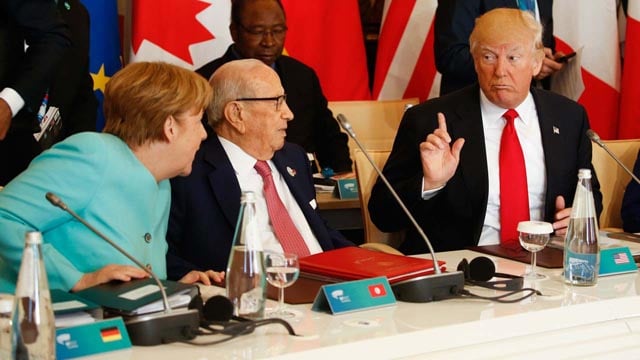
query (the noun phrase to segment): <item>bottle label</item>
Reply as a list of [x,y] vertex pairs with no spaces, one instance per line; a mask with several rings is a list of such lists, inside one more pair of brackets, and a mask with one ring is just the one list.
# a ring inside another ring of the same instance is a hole
[[567,252],[565,261],[564,274],[565,279],[573,283],[589,283],[594,281],[597,277],[598,269],[597,267],[598,263],[597,254],[589,253],[576,253],[567,248],[564,250]]
[[240,298],[240,306],[238,311],[240,315],[245,314],[252,314],[260,311],[264,302],[263,291],[261,287],[256,287],[249,291],[242,294]]

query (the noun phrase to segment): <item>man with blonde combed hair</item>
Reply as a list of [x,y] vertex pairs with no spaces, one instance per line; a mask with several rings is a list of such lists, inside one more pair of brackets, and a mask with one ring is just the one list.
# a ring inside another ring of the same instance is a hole
[[[557,235],[565,234],[571,210],[565,206],[572,203],[576,188],[578,168],[591,168],[591,144],[585,133],[589,126],[586,112],[582,106],[562,96],[530,86],[533,78],[542,65],[541,29],[530,14],[519,10],[500,8],[488,12],[478,18],[471,36],[472,52],[478,83],[436,99],[429,100],[408,110],[400,125],[391,154],[383,171],[430,239],[436,251],[458,250],[469,246],[513,243],[515,229],[504,224],[502,211],[512,205],[501,201],[501,193],[524,179],[523,198],[510,198],[511,203],[524,201],[524,220],[544,220],[552,223]],[[426,247],[383,184],[379,180],[373,189],[369,204],[372,220],[383,232],[408,231],[400,250],[410,254],[426,252]],[[514,151],[499,153],[508,114],[514,114],[510,127],[519,141],[517,148],[523,163],[520,177],[513,168],[501,169],[501,157],[514,155]],[[598,181],[594,174],[592,185],[598,213],[602,207]]]
[[[530,12],[520,11],[517,17],[513,15],[513,11],[506,8],[499,9],[495,9],[494,16],[486,17],[479,17],[476,21],[474,29],[470,35],[469,40],[471,53],[474,53],[479,43],[482,39],[495,33],[499,33],[505,26],[512,27],[518,27],[521,29],[516,33],[503,35],[510,35],[515,37],[520,35],[526,37],[533,36],[532,46],[532,50],[535,54],[536,60],[541,61],[544,57],[544,46],[542,42],[542,26],[538,23]],[[508,21],[514,23],[510,25],[504,24],[503,21]]]
[[[271,214],[272,205],[265,190],[265,183],[272,184],[294,227],[291,232],[299,234],[297,245],[303,243],[310,254],[341,247],[353,245],[338,232],[329,228],[318,213],[313,182],[305,151],[299,146],[285,141],[287,126],[293,115],[286,101],[286,95],[276,71],[255,58],[227,62],[215,71],[209,81],[214,91],[214,98],[207,111],[209,123],[215,132],[209,135],[196,155],[192,175],[172,180],[172,204],[167,238],[169,243],[168,268],[170,278],[180,278],[190,271],[209,269],[222,271],[226,268],[240,207],[241,192],[251,191],[256,194],[256,220],[263,248],[268,251],[282,252],[286,247]],[[259,173],[258,168],[263,171],[266,166],[269,174]]]

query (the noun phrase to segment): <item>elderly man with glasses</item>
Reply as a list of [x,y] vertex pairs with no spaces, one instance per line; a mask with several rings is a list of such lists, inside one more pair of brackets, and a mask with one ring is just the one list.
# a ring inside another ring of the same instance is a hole
[[178,279],[194,269],[225,271],[239,212],[241,192],[250,191],[256,193],[256,209],[258,226],[263,248],[269,251],[295,251],[300,257],[336,248],[353,245],[338,232],[329,228],[318,213],[312,176],[305,152],[300,146],[285,141],[286,131],[293,117],[276,71],[255,59],[232,61],[220,67],[209,80],[214,92],[214,99],[207,110],[209,124],[214,131],[202,144],[195,158],[191,176],[172,179],[172,202],[167,238],[169,245],[167,260],[169,278]]
[[201,67],[197,72],[208,79],[214,71],[227,62],[234,60],[248,58],[258,59],[276,71],[288,96],[288,103],[295,117],[287,129],[287,141],[300,145],[309,153],[314,154],[322,168],[331,168],[335,174],[350,174],[352,165],[347,144],[347,136],[341,132],[337,123],[328,107],[317,76],[313,69],[297,60],[282,54],[287,30],[285,14],[280,0],[234,0],[232,4],[230,30],[231,36],[234,42],[223,56]]

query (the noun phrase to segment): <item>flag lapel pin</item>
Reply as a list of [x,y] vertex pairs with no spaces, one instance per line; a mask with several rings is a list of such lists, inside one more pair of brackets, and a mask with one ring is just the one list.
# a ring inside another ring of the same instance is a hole
[[553,126],[553,133],[556,134],[560,134],[559,128],[555,126]]
[[289,175],[293,177],[296,176],[297,172],[296,170],[288,166],[287,167],[287,171],[289,174]]

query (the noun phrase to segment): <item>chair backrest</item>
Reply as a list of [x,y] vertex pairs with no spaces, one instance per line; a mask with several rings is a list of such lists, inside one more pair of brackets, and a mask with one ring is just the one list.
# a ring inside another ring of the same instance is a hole
[[[371,191],[378,177],[377,173],[364,154],[359,148],[354,151],[354,160],[359,192],[361,211],[365,234],[365,242],[370,243],[383,243],[391,246],[395,248],[402,242],[404,233],[385,233],[379,230],[372,222],[369,213],[367,205],[371,195]],[[370,150],[369,153],[374,163],[381,169],[382,169],[390,154],[390,150]]]
[[[600,217],[600,228],[622,228],[621,211],[622,198],[627,185],[632,178],[607,154],[605,150],[596,144],[593,144],[592,158],[592,162],[598,178],[603,198],[603,211]],[[640,147],[640,139],[633,139],[631,140],[604,140],[603,142],[628,168],[632,170]]]
[[[328,105],[334,115],[343,114],[349,121],[358,139],[365,148],[375,150],[390,150],[405,109],[409,106],[415,105],[419,103],[419,98],[411,98],[399,100],[343,101],[331,101]],[[357,146],[353,140],[349,137],[349,146],[352,157]]]

